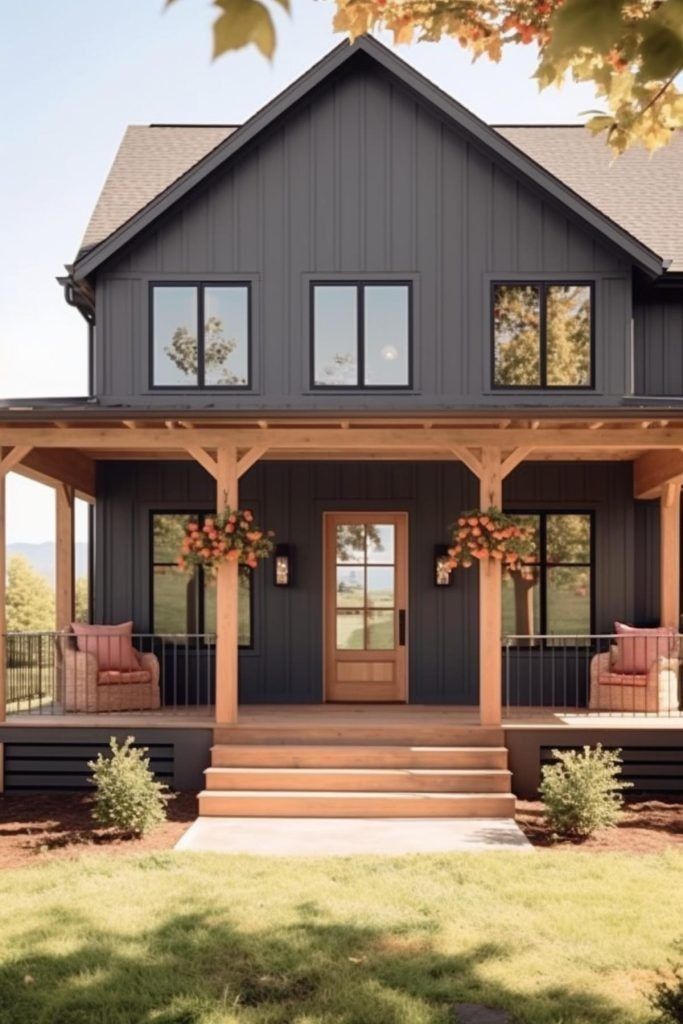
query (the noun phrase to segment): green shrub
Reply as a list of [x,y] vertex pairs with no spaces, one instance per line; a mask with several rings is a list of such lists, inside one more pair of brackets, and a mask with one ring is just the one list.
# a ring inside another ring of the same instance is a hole
[[663,981],[657,985],[650,1001],[652,1007],[658,1014],[656,1020],[662,1024],[683,1024],[683,967],[678,967],[674,969],[673,979],[669,981]]
[[150,831],[166,819],[166,804],[171,797],[166,786],[156,780],[149,766],[148,747],[133,747],[134,737],[128,737],[120,747],[115,737],[110,737],[111,756],[98,755],[96,760],[88,763],[96,790],[96,802],[92,817],[102,826],[113,826],[121,830],[141,835]]
[[585,745],[582,752],[552,750],[557,763],[543,767],[540,794],[545,806],[545,815],[550,825],[557,834],[568,837],[587,837],[598,829],[614,826],[619,818],[623,801],[621,791],[632,784],[621,781],[621,751],[605,751],[599,743],[594,750]]

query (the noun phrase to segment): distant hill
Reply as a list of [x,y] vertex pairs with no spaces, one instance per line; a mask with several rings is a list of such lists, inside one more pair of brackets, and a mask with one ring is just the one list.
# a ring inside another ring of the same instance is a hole
[[[7,561],[14,555],[23,555],[41,575],[48,579],[50,583],[54,584],[55,565],[55,542],[30,543],[16,542],[7,545]],[[88,552],[88,545],[84,542],[75,542],[75,574],[76,578],[87,576]]]

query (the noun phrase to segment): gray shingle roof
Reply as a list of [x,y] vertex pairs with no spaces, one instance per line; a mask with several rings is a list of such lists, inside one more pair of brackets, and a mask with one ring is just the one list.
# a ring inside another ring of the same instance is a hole
[[[602,137],[596,138],[580,126],[497,126],[496,130],[510,142],[649,248],[666,260],[672,260],[671,270],[683,271],[683,132],[677,133],[670,145],[650,156],[642,149],[633,150],[614,160]],[[129,126],[96,205],[82,242],[81,252],[101,242],[163,191],[235,130],[233,126]]]

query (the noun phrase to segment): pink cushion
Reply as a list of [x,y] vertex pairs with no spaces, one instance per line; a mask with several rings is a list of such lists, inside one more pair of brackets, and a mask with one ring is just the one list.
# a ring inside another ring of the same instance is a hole
[[101,671],[98,674],[98,684],[104,685],[117,684],[147,683],[151,682],[151,674],[147,671],[140,669],[132,671],[124,672],[115,670]]
[[76,637],[78,649],[95,655],[100,671],[112,670],[125,672],[140,670],[139,657],[132,645],[132,621],[116,625],[88,625],[80,623],[72,623],[71,628]]
[[599,685],[643,687],[647,685],[648,678],[647,675],[639,674],[610,672],[599,674]]
[[639,629],[615,621],[615,631],[618,636],[616,657],[612,667],[614,672],[632,674],[646,674],[658,657],[672,657],[676,646],[676,633],[671,627]]

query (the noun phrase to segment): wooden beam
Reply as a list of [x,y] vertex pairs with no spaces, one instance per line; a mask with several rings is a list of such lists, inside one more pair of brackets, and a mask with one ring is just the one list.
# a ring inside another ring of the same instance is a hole
[[681,488],[680,483],[669,482],[664,486],[660,499],[660,624],[679,631],[680,627],[680,520]]
[[683,479],[683,449],[678,449],[658,451],[649,451],[639,456],[634,462],[634,497],[643,499],[654,498],[660,494],[661,490],[667,483]]
[[599,431],[592,431],[586,427],[511,428],[502,432],[498,427],[486,426],[438,427],[431,428],[398,426],[352,427],[346,430],[339,427],[272,427],[265,430],[256,427],[199,427],[183,430],[170,430],[158,427],[131,429],[90,425],[86,427],[70,427],[62,430],[52,427],[0,427],[0,438],[3,444],[28,445],[40,448],[81,448],[91,451],[114,449],[130,450],[147,449],[179,450],[191,446],[213,449],[231,443],[242,449],[266,445],[270,449],[295,448],[388,450],[407,448],[442,448],[444,453],[460,448],[500,447],[503,442],[505,448],[528,447],[560,450],[602,448],[647,450],[652,449],[679,449],[683,447],[683,430],[669,426],[665,428],[655,427],[645,431],[637,427],[605,427]]
[[68,484],[73,487],[78,497],[91,501],[96,498],[96,466],[93,460],[81,452],[69,449],[45,449],[33,448],[13,470],[18,474],[53,487],[60,483]]
[[0,461],[0,476],[4,476],[9,472],[19,465],[24,458],[31,450],[32,446],[24,444],[15,446],[4,455]]
[[265,446],[251,448],[242,455],[237,464],[237,473],[239,479],[269,450]]
[[187,451],[210,475],[216,479],[218,475],[217,461],[203,448],[198,446],[185,446]]
[[[501,563],[491,558],[480,560],[479,579],[479,699],[481,724],[485,726],[500,726],[502,718],[502,570]],[[480,500],[480,509],[486,509],[492,506],[502,509],[502,461],[500,448],[483,448],[481,453]]]
[[[237,561],[222,562],[216,572],[216,724],[229,724],[237,721],[238,711],[238,661],[239,569]],[[228,507],[235,509],[239,507],[238,464],[236,447],[232,445],[217,448],[216,507],[219,512]]]
[[74,530],[74,509],[75,495],[72,486],[60,484],[55,488],[56,504],[56,557],[55,562],[56,626],[57,630],[69,630],[74,619],[75,603],[74,558],[75,541]]
[[464,463],[476,477],[480,478],[482,471],[482,466],[478,457],[471,451],[467,448],[458,446],[451,449],[458,459]]
[[501,478],[503,479],[507,476],[519,465],[524,461],[533,450],[531,447],[520,447],[511,451],[503,460],[501,466]]

